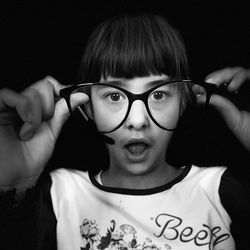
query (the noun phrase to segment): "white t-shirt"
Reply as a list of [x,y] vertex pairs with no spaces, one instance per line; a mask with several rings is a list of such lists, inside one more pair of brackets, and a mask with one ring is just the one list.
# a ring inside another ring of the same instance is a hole
[[113,250],[189,250],[202,249],[231,250],[235,249],[235,244],[230,232],[231,219],[221,203],[218,191],[222,174],[226,168],[218,167],[202,168],[194,166],[184,168],[182,174],[168,184],[155,188],[143,190],[136,190],[106,187],[101,185],[91,173],[74,170],[58,169],[51,173],[52,181],[51,193],[53,208],[57,221],[57,244],[59,250],[102,250],[106,249]]

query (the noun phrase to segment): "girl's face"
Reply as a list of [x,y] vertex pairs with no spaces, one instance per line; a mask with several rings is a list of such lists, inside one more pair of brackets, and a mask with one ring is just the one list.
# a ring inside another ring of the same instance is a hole
[[[174,132],[165,130],[156,125],[150,117],[144,103],[140,100],[135,100],[132,105],[128,116],[122,126],[107,135],[115,141],[115,145],[107,145],[110,157],[110,170],[120,174],[128,176],[135,175],[144,175],[148,173],[152,173],[166,166],[165,157],[166,151],[173,133]],[[160,91],[152,93],[149,98],[157,118],[165,126],[175,128],[177,124],[180,114],[180,94],[178,89],[169,85]],[[98,129],[101,130],[107,127],[109,123],[115,122],[119,114],[119,109],[113,108],[112,104],[119,102],[123,103],[124,98],[117,93],[112,96],[108,95],[105,97],[108,102],[107,107],[97,100],[100,95],[97,90],[92,92],[93,108],[93,117]],[[109,77],[105,79],[101,79],[101,82],[119,81],[121,87],[135,94],[139,94],[143,93],[160,82],[167,81],[168,77],[163,74],[161,75],[153,75],[145,77],[138,77],[130,79]],[[109,105],[111,108],[111,112],[108,111]]]

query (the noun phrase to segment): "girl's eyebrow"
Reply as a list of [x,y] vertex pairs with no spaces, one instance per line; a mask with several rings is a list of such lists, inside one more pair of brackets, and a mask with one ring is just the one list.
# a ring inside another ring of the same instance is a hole
[[[150,81],[146,83],[147,88],[148,87],[151,87],[159,85],[159,84],[167,82],[169,80],[168,77],[165,78],[157,80]],[[126,85],[126,81],[118,80],[113,80],[111,81],[103,82],[103,83],[112,85],[121,87],[125,87]]]
[[100,82],[100,83],[112,85],[122,87],[124,87],[126,83],[124,81],[116,80],[112,80],[110,81],[106,81]]
[[148,86],[146,87],[151,87],[159,85],[168,81],[170,80],[168,79],[167,77],[162,79],[156,80],[151,81],[146,84]]

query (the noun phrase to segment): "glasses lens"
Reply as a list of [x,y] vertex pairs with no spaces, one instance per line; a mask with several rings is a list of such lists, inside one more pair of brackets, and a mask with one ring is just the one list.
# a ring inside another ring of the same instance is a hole
[[91,105],[92,115],[97,125],[100,132],[108,132],[114,130],[118,126],[119,126],[125,117],[129,106],[129,101],[127,95],[121,90],[112,86],[107,85],[103,85],[91,85]]
[[148,97],[148,107],[151,115],[155,122],[162,127],[168,130],[174,129],[176,128],[179,115],[180,105],[180,84],[184,85],[184,83],[182,83],[177,82],[175,83],[165,84],[153,90]]

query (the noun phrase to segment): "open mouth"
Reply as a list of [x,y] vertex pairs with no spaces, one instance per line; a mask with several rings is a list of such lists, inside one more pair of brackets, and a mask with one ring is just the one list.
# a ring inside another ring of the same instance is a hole
[[149,146],[148,144],[142,143],[132,143],[127,145],[126,146],[127,150],[132,154],[140,154],[144,152]]
[[126,154],[130,161],[141,161],[145,159],[149,151],[149,148],[152,146],[144,139],[131,139],[125,144],[124,148],[126,149]]

